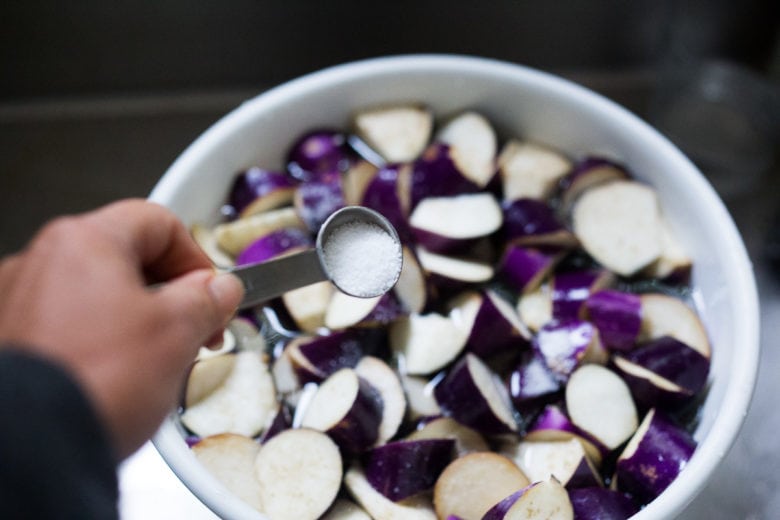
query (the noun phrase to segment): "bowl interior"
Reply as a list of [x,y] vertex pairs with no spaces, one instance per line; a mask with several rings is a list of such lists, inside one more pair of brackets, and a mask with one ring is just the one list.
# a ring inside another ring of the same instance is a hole
[[[754,384],[758,357],[758,308],[756,290],[750,263],[738,233],[722,202],[694,166],[670,143],[641,120],[615,104],[583,88],[556,77],[523,67],[484,59],[458,56],[406,56],[369,60],[331,68],[282,85],[247,102],[212,126],[179,157],[155,188],[150,198],[172,209],[186,223],[215,223],[235,172],[252,165],[281,168],[289,144],[303,132],[318,127],[347,127],[352,112],[359,107],[408,101],[425,102],[440,118],[464,109],[476,109],[488,118],[502,137],[520,137],[549,144],[574,156],[595,152],[621,160],[640,179],[650,182],[659,192],[665,214],[694,259],[694,297],[711,338],[713,349],[710,389],[695,436],[700,445],[684,474],[635,518],[668,518],[679,512],[702,487],[733,441],[745,415]],[[155,437],[155,444],[174,471],[196,495],[221,516],[232,518],[263,518],[217,484],[194,459],[173,422],[169,418]]]

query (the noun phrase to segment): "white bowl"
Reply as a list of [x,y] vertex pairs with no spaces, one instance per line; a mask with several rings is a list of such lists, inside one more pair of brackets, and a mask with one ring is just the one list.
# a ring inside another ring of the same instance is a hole
[[[172,165],[151,194],[151,199],[169,207],[187,223],[215,221],[235,172],[252,165],[282,168],[286,149],[299,134],[316,127],[347,125],[350,113],[356,108],[388,102],[423,101],[438,114],[448,114],[470,107],[484,114],[504,136],[519,136],[548,143],[574,155],[596,152],[621,159],[639,177],[657,188],[666,214],[694,260],[693,281],[696,302],[712,339],[711,387],[695,435],[700,446],[680,477],[659,497],[636,515],[636,519],[667,519],[679,514],[703,487],[735,439],[747,411],[755,381],[759,349],[759,317],[757,293],[750,262],[738,232],[722,202],[694,165],[664,137],[630,112],[591,91],[546,73],[494,60],[460,56],[418,55],[374,59],[338,66],[291,81],[242,104],[199,137]],[[154,439],[155,445],[172,469],[197,497],[223,518],[265,518],[225,490],[197,461],[187,447],[173,418],[167,419]]]

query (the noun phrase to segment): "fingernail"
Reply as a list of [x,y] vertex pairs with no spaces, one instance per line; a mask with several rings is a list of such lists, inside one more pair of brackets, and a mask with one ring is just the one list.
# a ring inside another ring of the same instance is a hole
[[244,290],[242,283],[236,276],[228,273],[216,274],[209,282],[208,288],[212,296],[219,306],[226,309],[235,310],[243,296]]

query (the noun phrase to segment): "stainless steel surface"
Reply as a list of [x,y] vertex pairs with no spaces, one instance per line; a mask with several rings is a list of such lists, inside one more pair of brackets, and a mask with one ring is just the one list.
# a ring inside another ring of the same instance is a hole
[[[219,101],[201,96],[198,102],[182,103],[180,97],[162,98],[146,103],[85,103],[81,106],[52,102],[44,109],[32,107],[20,112],[16,106],[0,106],[0,255],[18,249],[41,223],[57,214],[85,210],[120,197],[147,195],[155,181],[192,139],[252,92],[220,96]],[[780,452],[780,410],[776,404],[780,389],[780,349],[776,346],[780,331],[780,281],[774,276],[764,254],[764,244],[780,206],[780,172],[776,167],[764,175],[752,190],[726,202],[744,238],[755,269],[761,301],[762,345],[760,368],[754,399],[740,434],[706,488],[691,504],[682,518],[773,520],[780,515]],[[215,518],[184,488],[149,444],[120,468],[121,508],[124,520],[152,520],[158,518]],[[645,74],[617,74],[573,76],[578,80],[642,114],[647,98]]]
[[245,292],[244,297],[239,305],[239,309],[244,309],[258,304],[279,296],[286,292],[329,279],[320,262],[319,250],[310,249],[267,261],[262,263],[242,266],[228,270],[240,278],[244,286]]

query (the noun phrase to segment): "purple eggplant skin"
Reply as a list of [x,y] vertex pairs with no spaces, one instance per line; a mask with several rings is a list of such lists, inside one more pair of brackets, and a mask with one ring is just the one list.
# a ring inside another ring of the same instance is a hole
[[618,490],[628,493],[643,504],[649,503],[664,491],[685,467],[696,449],[696,443],[688,432],[675,424],[661,412],[651,408],[635,435],[641,435],[640,439],[630,439],[626,451],[636,444],[636,450],[631,454],[624,453],[619,456],[616,464],[615,477]]
[[506,514],[525,492],[529,488],[535,484],[531,484],[531,485],[513,493],[496,504],[487,511],[483,516],[481,520],[504,520]]
[[603,487],[583,487],[585,488],[568,489],[568,493],[573,508],[575,520],[626,520],[639,511],[639,507],[629,495]]
[[442,254],[451,254],[455,255],[469,252],[478,244],[482,237],[463,239],[456,239],[418,228],[411,227],[411,231],[414,237],[415,241],[431,252]]
[[632,364],[628,362],[621,356],[617,355],[612,359],[611,366],[614,370],[624,381],[628,386],[639,413],[644,413],[653,408],[671,411],[681,408],[691,401],[693,394],[680,387],[667,388],[660,386],[649,379],[632,373],[631,368]]
[[522,198],[511,201],[502,202],[503,220],[501,234],[505,242],[528,246],[554,245],[567,246],[576,244],[576,240],[573,234],[564,227],[558,219],[554,211],[545,201],[529,198]]
[[481,303],[470,332],[466,345],[466,349],[483,359],[487,359],[497,354],[523,351],[530,346],[530,341],[526,335],[527,331],[518,330],[501,312],[494,302],[493,298],[501,298],[497,295],[484,292],[481,296]]
[[587,356],[593,342],[598,341],[596,328],[590,323],[582,320],[571,320],[563,322],[550,321],[538,331],[532,342],[534,350],[538,353],[554,376],[563,383],[567,381],[572,372],[579,366]]
[[411,172],[408,166],[397,164],[390,164],[379,169],[367,186],[363,195],[362,205],[381,213],[395,228],[401,241],[406,244],[413,242],[413,235],[408,222],[409,206],[407,186]]
[[402,440],[388,443],[370,450],[365,456],[364,468],[367,480],[378,492],[393,501],[398,501],[425,491],[432,489],[440,474],[453,459],[455,442],[451,439],[427,439],[423,440]]
[[694,394],[700,391],[706,383],[710,365],[709,359],[696,350],[684,343],[670,336],[663,336],[643,344],[632,351],[623,355],[626,359],[662,377]]
[[562,256],[561,250],[557,248],[530,248],[509,244],[506,248],[499,264],[499,277],[512,288],[521,293],[526,293],[534,290],[540,284],[542,280],[554,267]]
[[565,483],[566,490],[603,486],[603,481],[598,473],[592,465],[583,457],[575,470]]
[[293,144],[287,155],[287,170],[290,176],[300,181],[307,182],[318,178],[323,174],[336,173],[346,171],[353,160],[353,153],[348,145],[345,134],[337,130],[327,129],[319,129],[303,135]]
[[326,432],[345,453],[352,454],[361,453],[375,444],[378,436],[383,410],[383,402],[380,394],[370,383],[363,378],[359,378],[359,389],[352,406],[345,416],[335,425]]
[[434,143],[426,149],[420,157],[413,163],[410,188],[410,209],[414,209],[421,200],[428,197],[439,197],[452,196],[480,191],[478,186],[463,175],[457,167],[451,156],[451,150],[448,145],[441,143]]
[[529,415],[535,413],[544,406],[559,399],[563,388],[562,384],[550,371],[542,357],[536,352],[530,350],[523,353],[520,362],[510,374],[507,384],[510,396],[516,409],[523,415]]
[[528,430],[528,434],[541,431],[556,431],[565,434],[573,434],[583,439],[592,445],[594,452],[593,461],[598,454],[605,458],[609,453],[609,449],[605,446],[597,439],[587,432],[581,429],[571,422],[569,418],[564,412],[561,407],[555,404],[551,404],[544,407],[538,415]]
[[310,234],[305,231],[295,228],[287,228],[272,232],[254,241],[241,252],[236,259],[236,265],[244,265],[264,262],[295,249],[306,249],[314,246],[314,242]]
[[611,283],[614,277],[607,269],[586,269],[582,270],[568,271],[555,274],[551,283],[552,317],[557,320],[582,319],[584,314],[584,305],[591,293]]
[[457,362],[444,379],[439,382],[434,389],[434,395],[444,415],[449,416],[461,423],[487,435],[511,433],[510,427],[498,418],[491,409],[488,402],[479,389],[469,367],[469,359],[473,358],[472,362],[483,363],[474,354],[466,354]]
[[327,173],[314,180],[303,183],[297,188],[294,199],[297,212],[303,222],[311,232],[316,233],[328,217],[337,210],[343,208],[345,204],[341,183],[341,179],[339,173]]
[[237,217],[258,198],[265,196],[277,190],[285,190],[292,191],[297,186],[297,182],[287,175],[279,172],[267,170],[257,167],[252,167],[239,173],[232,184],[228,198],[229,212]]
[[570,207],[579,195],[589,188],[607,181],[632,178],[630,174],[624,166],[614,161],[601,157],[589,156],[575,164],[571,172],[561,179],[560,183],[561,201],[564,208]]
[[356,324],[356,327],[373,327],[386,325],[408,314],[403,305],[398,298],[393,292],[388,292],[381,297],[374,308],[360,323]]
[[354,368],[360,360],[366,353],[358,335],[353,330],[337,331],[325,336],[317,336],[308,341],[299,343],[298,350],[303,356],[324,378],[343,368]]
[[263,444],[278,434],[292,426],[293,416],[289,407],[284,404],[281,404],[277,413],[269,426],[262,434],[259,440],[260,443]]
[[607,349],[624,352],[633,349],[639,335],[641,326],[641,298],[635,294],[609,289],[604,289],[591,294],[585,302],[585,306],[587,319],[593,323],[599,331],[602,343]]

